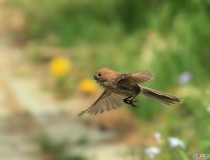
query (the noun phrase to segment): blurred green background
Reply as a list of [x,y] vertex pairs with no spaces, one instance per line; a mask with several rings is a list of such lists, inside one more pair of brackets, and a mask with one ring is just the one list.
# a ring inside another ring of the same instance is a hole
[[[169,107],[159,103],[154,102],[142,96],[138,98],[139,102],[137,108],[131,108],[125,107],[113,112],[120,115],[123,108],[130,116],[128,122],[132,121],[135,125],[131,132],[124,129],[125,134],[120,134],[120,141],[127,142],[129,135],[135,135],[134,144],[128,146],[128,154],[134,159],[150,159],[146,150],[149,146],[156,146],[159,150],[154,159],[174,160],[177,159],[192,159],[194,154],[206,153],[210,155],[210,58],[210,0],[175,1],[157,0],[144,1],[140,0],[136,1],[124,0],[38,0],[34,1],[22,0],[15,0],[8,2],[4,1],[4,6],[17,9],[21,11],[22,19],[22,29],[8,29],[12,38],[12,44],[24,52],[24,62],[33,66],[37,72],[42,72],[41,76],[45,77],[42,84],[44,90],[51,92],[59,97],[56,101],[62,101],[63,98],[70,101],[78,96],[82,99],[86,97],[92,102],[98,97],[93,93],[101,93],[94,85],[90,79],[85,86],[78,90],[82,80],[91,78],[95,71],[101,68],[111,68],[118,71],[127,73],[142,70],[149,70],[155,74],[155,78],[150,82],[146,86],[174,94],[182,99],[184,103],[175,105]],[[53,75],[49,73],[49,63],[60,57],[68,61],[67,67],[70,71],[61,75]],[[60,147],[56,147],[49,142],[41,141],[41,145],[52,147],[55,151],[54,159],[70,159],[75,160],[83,159],[83,157],[67,156],[56,150],[64,148],[65,144]],[[185,147],[179,144],[175,147],[170,145],[169,137],[176,137],[184,143]],[[161,133],[161,143],[155,141],[152,137],[155,132]],[[105,117],[105,123],[109,123],[109,116],[115,117],[110,111]],[[110,129],[112,131],[124,124],[116,122],[117,126],[113,125]],[[114,118],[115,121],[123,121],[123,112],[121,117]],[[89,107],[83,104],[78,111]],[[97,118],[90,118],[92,123],[97,122]],[[80,123],[86,123],[87,119],[83,119]],[[106,151],[104,151],[104,157],[106,160]],[[111,144],[116,145],[114,140]],[[104,116],[99,114],[97,117]],[[73,108],[77,106],[68,106]]]

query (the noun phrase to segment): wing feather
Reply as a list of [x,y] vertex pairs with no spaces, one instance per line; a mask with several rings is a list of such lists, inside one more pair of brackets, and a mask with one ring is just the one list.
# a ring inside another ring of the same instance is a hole
[[125,96],[113,93],[109,91],[105,90],[102,94],[90,107],[85,110],[84,110],[79,113],[78,114],[79,117],[84,116],[82,115],[87,114],[94,115],[98,113],[103,113],[105,111],[109,111],[113,109],[116,109],[122,106],[123,106],[124,102],[123,99],[126,98]]
[[153,77],[153,74],[151,72],[147,71],[138,71],[140,72],[136,72],[129,74],[129,77],[133,78],[137,83],[142,83],[150,81]]
[[116,79],[115,84],[116,84],[120,81],[127,78],[131,78],[135,80],[137,84],[138,83],[142,83],[147,82],[151,80],[152,80],[153,76],[153,74],[151,72],[147,71],[146,71],[142,70],[144,71],[133,72],[135,73],[123,74],[119,74],[117,78]]

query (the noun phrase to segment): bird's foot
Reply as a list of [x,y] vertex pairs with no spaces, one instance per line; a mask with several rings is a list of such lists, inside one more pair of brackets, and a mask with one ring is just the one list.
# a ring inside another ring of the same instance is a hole
[[130,99],[132,100],[128,99],[124,99],[124,102],[127,104],[131,105],[132,107],[136,107],[136,105],[134,103],[138,102],[138,100],[134,100]]
[[139,100],[131,100],[130,104],[131,104],[132,107],[137,107],[135,103],[139,102],[137,101]]

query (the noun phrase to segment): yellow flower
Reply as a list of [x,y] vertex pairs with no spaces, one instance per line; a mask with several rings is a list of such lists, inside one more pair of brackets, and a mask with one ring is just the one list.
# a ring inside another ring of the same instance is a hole
[[56,58],[55,58],[51,61],[49,66],[50,68],[50,72],[55,76],[63,76],[67,75],[67,74],[69,71],[71,67],[70,61],[67,59],[62,57],[58,57]]
[[79,86],[80,90],[87,93],[91,93],[95,91],[97,87],[97,86],[94,80],[90,79],[84,79],[80,81]]

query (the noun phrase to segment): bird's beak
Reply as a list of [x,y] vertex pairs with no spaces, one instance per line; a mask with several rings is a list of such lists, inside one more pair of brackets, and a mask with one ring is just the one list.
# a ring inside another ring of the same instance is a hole
[[93,76],[93,79],[98,80],[98,77],[95,73]]

